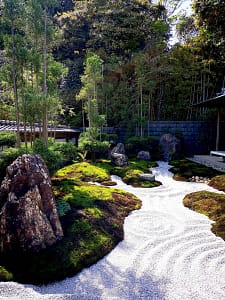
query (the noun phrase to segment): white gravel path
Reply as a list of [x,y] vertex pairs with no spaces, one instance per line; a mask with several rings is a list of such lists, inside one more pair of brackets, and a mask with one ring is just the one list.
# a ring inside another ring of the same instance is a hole
[[118,187],[133,193],[143,201],[143,205],[141,209],[132,213],[126,218],[124,226],[125,234],[125,239],[109,254],[96,264],[71,278],[45,286],[22,285],[14,282],[0,283],[0,300],[77,300],[100,300],[137,300],[141,299],[146,300],[221,300],[225,299],[225,242],[210,232],[211,222],[207,217],[189,210],[182,205],[182,200],[187,193],[200,190],[215,191],[204,184],[177,182],[172,179],[166,163],[159,162],[159,167],[153,169],[156,179],[162,182],[162,186],[150,189],[133,188],[122,183],[118,177],[114,176],[113,180],[118,182]]

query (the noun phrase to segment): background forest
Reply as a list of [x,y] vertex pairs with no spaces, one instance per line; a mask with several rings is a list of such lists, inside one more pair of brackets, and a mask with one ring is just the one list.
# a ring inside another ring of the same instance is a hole
[[[0,27],[1,70],[0,99],[0,119],[15,120],[31,126],[35,123],[42,124],[43,136],[47,140],[47,123],[77,126],[101,127],[106,126],[124,126],[136,129],[136,135],[145,135],[144,128],[148,121],[157,120],[195,120],[210,119],[212,112],[205,109],[195,110],[190,105],[214,96],[224,86],[225,64],[225,1],[193,1],[193,15],[187,16],[181,12],[178,16],[174,12],[182,1],[178,0],[169,1],[165,0],[154,1],[140,0],[118,1],[110,0],[63,1],[53,0],[2,0],[1,4]],[[177,44],[170,45],[171,31],[176,25]]]

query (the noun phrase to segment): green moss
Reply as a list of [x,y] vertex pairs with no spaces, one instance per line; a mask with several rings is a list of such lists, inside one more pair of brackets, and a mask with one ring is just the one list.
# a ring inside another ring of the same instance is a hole
[[67,188],[67,192],[63,198],[63,199],[67,201],[71,204],[76,205],[83,208],[92,207],[95,205],[95,201],[101,199],[101,201],[112,200],[112,189],[106,188],[108,187],[104,187],[88,184],[81,186],[70,186],[70,188],[71,189]]
[[105,169],[108,172],[113,175],[116,175],[122,178],[123,181],[127,184],[137,187],[149,188],[157,186],[161,184],[161,183],[154,181],[155,182],[150,182],[144,181],[139,178],[138,174],[146,173],[150,173],[150,168],[152,167],[156,167],[158,163],[154,162],[134,159],[129,161],[129,165],[128,166],[120,167],[114,166],[110,164],[110,161],[105,161],[98,163],[98,165]]
[[225,192],[225,175],[219,175],[214,177],[213,177],[209,183],[209,185],[217,189]]
[[191,193],[185,196],[183,200],[183,204],[187,207],[193,210],[206,215],[207,216],[215,222],[212,226],[212,231],[217,235],[221,237],[225,240],[225,195],[206,191],[201,191],[199,192]]
[[105,170],[99,167],[92,164],[85,162],[81,162],[83,163],[75,163],[71,165],[65,167],[57,171],[55,175],[56,179],[58,177],[60,178],[64,177],[76,180],[90,181],[94,181],[98,182],[105,181],[110,179],[109,173]]
[[107,170],[103,169],[99,171],[101,167],[86,163],[79,163],[64,168],[58,171],[52,182],[56,199],[57,208],[59,212],[64,234],[64,238],[52,246],[37,253],[16,251],[0,255],[0,262],[6,269],[11,271],[13,275],[13,280],[20,282],[40,284],[63,279],[76,273],[96,262],[106,254],[111,251],[116,244],[123,239],[123,226],[124,218],[132,211],[141,207],[141,201],[133,195],[118,189],[89,184],[85,182],[91,178],[96,181],[96,178],[104,179],[109,176]]
[[89,215],[95,219],[99,219],[99,218],[103,217],[103,213],[99,208],[95,207],[91,208],[89,208],[86,210]]
[[187,181],[193,176],[199,176],[211,178],[217,175],[222,173],[209,167],[204,166],[194,162],[184,159],[181,160],[174,160],[169,162],[170,165],[173,166],[170,170],[174,175],[173,179],[180,181]]
[[5,269],[4,267],[0,266],[0,281],[9,281],[13,279],[13,274]]

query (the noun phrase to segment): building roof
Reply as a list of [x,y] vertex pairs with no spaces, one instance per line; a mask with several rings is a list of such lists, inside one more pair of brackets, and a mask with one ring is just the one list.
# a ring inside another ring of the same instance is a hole
[[[0,131],[13,131],[13,132],[17,131],[16,121],[2,120],[0,120]],[[49,126],[48,129],[49,132],[55,132],[74,133],[78,133],[82,132],[78,129],[75,129],[64,126]],[[35,124],[33,130],[35,132],[39,132],[40,130],[40,126],[39,128],[38,124]],[[24,125],[22,124],[19,125],[20,132],[24,132]],[[30,126],[27,126],[27,132],[30,132],[31,130]]]
[[217,96],[201,102],[199,103],[193,104],[193,107],[208,107],[212,108],[219,107],[225,107],[225,94],[223,94],[218,96]]

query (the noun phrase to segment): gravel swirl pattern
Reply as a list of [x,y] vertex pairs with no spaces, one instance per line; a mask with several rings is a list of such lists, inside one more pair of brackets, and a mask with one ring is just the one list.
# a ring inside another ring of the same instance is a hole
[[225,299],[225,242],[220,238],[215,236],[210,230],[212,222],[205,216],[192,211],[183,206],[182,201],[185,195],[191,192],[202,190],[216,191],[203,183],[177,182],[172,179],[172,175],[168,170],[168,163],[160,162],[158,167],[152,170],[156,177],[164,185],[150,189],[134,188],[123,183],[117,176],[113,176],[113,181],[117,181],[117,186],[138,196],[142,201],[142,209],[133,212],[126,218],[124,226],[125,238],[119,245],[99,262],[71,278],[44,286],[24,285],[13,282],[0,283],[0,300],[104,300],[207,300],[218,300]]

